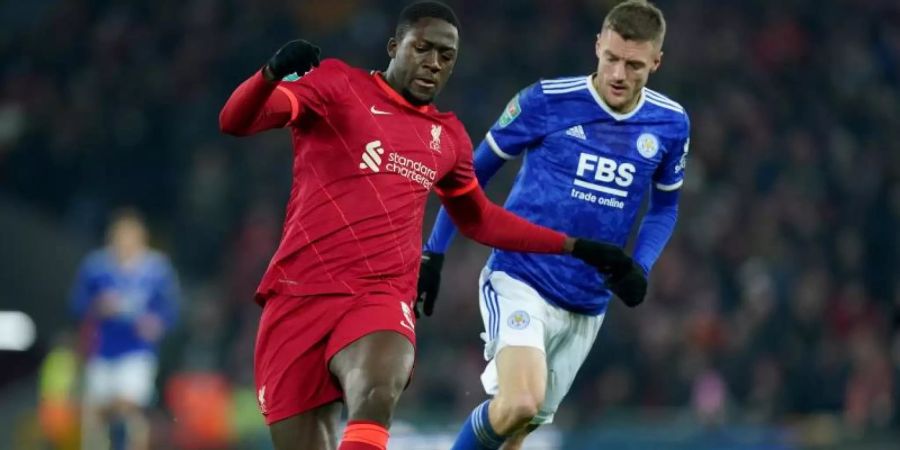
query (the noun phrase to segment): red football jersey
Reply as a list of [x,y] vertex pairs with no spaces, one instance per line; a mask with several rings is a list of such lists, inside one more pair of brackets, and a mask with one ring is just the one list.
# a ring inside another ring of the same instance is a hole
[[464,128],[454,114],[439,112],[433,106],[415,107],[390,88],[379,74],[353,68],[340,60],[328,59],[298,80],[281,82],[277,89],[290,98],[292,112],[290,123],[294,151],[293,184],[287,208],[282,240],[257,290],[258,300],[271,293],[299,295],[375,292],[388,292],[402,299],[413,299],[421,252],[422,221],[427,196],[432,187],[451,197],[477,187],[472,165],[472,145]]

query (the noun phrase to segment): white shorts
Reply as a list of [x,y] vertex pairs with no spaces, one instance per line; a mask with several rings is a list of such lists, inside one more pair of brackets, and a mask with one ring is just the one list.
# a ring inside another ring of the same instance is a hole
[[499,390],[497,367],[494,357],[505,346],[522,346],[535,348],[545,352],[548,372],[545,401],[538,415],[532,420],[532,424],[547,424],[552,422],[554,414],[570,388],[578,371],[589,353],[604,319],[604,315],[593,316],[575,313],[557,307],[542,298],[539,293],[525,283],[510,276],[504,272],[483,268],[480,278],[480,308],[486,332],[481,334],[485,342],[485,358],[489,363],[480,378],[487,394],[496,395]]
[[106,405],[115,400],[125,400],[142,407],[148,406],[152,398],[157,368],[157,358],[153,353],[141,351],[125,354],[117,358],[107,359],[94,356],[87,364],[85,371],[85,385],[84,400],[87,405]]

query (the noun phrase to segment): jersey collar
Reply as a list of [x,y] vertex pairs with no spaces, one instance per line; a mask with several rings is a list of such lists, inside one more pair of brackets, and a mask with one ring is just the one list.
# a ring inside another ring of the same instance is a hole
[[590,93],[601,108],[608,114],[618,121],[625,120],[635,115],[642,107],[645,101],[645,97],[643,89],[641,90],[639,99],[636,105],[630,112],[624,113],[618,113],[611,109],[596,89],[593,83],[594,74],[592,74],[587,76],[587,81]]
[[434,112],[434,106],[430,104],[419,106],[413,105],[391,87],[384,79],[381,73],[376,71],[372,71],[373,77],[377,85],[394,101],[423,113],[430,113]]

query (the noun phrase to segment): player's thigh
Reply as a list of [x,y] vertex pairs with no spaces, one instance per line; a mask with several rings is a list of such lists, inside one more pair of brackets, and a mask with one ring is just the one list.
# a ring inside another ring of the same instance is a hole
[[331,371],[339,381],[347,408],[348,420],[364,420],[379,423],[386,427],[390,426],[396,405],[410,377],[414,358],[414,349],[411,343],[402,335],[393,331],[377,331],[362,337],[336,353],[331,360]]
[[485,358],[490,361],[482,376],[482,381],[488,394],[505,396],[509,395],[530,394],[536,397],[538,401],[542,400],[546,384],[545,325],[547,304],[534,289],[502,272],[491,272],[485,269],[481,277],[480,305],[485,327]]
[[326,345],[326,357],[331,371],[340,379],[348,379],[352,372],[362,372],[351,375],[379,381],[398,378],[404,385],[413,367],[415,350],[415,321],[411,301],[399,300],[396,295],[382,294],[362,294],[355,299],[334,327]]
[[121,409],[138,409],[147,407],[152,399],[157,371],[157,358],[153,353],[142,351],[124,355],[115,362],[114,366],[112,383],[114,384],[116,402]]
[[398,396],[409,379],[414,362],[414,347],[406,337],[394,331],[384,330],[372,332],[361,337],[337,352],[330,360],[329,369],[338,378],[344,393],[345,400],[350,408],[367,396],[374,389],[388,389]]
[[326,354],[331,372],[340,382],[348,408],[352,415],[362,403],[378,403],[377,407],[385,406],[390,410],[410,378],[414,362],[415,348],[415,322],[411,302],[399,300],[396,295],[380,294],[367,294],[359,297],[336,325],[328,341]]
[[275,450],[335,450],[338,435],[337,430],[342,406],[340,402],[333,402],[318,407],[301,414],[293,416],[270,425],[269,430]]
[[114,369],[113,361],[97,357],[94,357],[89,360],[85,367],[84,375],[83,402],[87,409],[100,412],[111,403],[115,396]]
[[579,370],[588,356],[603,322],[604,315],[596,316],[591,316],[572,313],[567,313],[568,319],[560,324],[560,329],[556,331],[556,340],[548,346],[547,360],[549,372],[548,377],[547,391],[544,404],[538,416],[532,423],[539,424],[544,424],[552,422],[553,417],[560,404],[569,391]]
[[539,404],[543,403],[547,382],[547,368],[546,357],[543,351],[532,347],[516,346],[504,346],[496,356],[496,366],[498,381],[498,397],[503,397],[527,395]]

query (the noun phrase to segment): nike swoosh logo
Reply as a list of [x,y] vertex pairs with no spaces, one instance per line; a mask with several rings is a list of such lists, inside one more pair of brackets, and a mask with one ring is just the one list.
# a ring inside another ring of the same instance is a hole
[[375,105],[371,106],[370,111],[372,114],[379,115],[391,115],[392,113],[385,111],[383,111],[376,109]]

